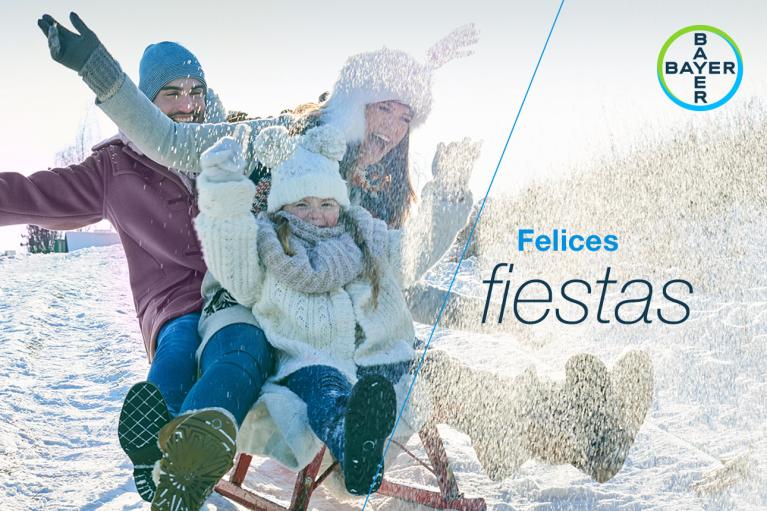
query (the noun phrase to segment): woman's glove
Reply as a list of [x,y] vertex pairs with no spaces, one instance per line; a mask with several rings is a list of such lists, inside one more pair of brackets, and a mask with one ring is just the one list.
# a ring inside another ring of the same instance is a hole
[[247,159],[243,143],[249,139],[249,128],[244,124],[237,127],[234,136],[227,136],[222,138],[200,156],[200,164],[204,176],[211,182],[218,182],[237,181],[247,179],[244,175],[247,167]]
[[97,36],[90,30],[76,13],[72,12],[70,16],[70,21],[79,34],[73,32],[60,25],[54,18],[46,13],[36,22],[47,38],[51,55],[55,61],[79,73],[93,53],[101,44]]
[[449,197],[459,199],[468,189],[468,182],[471,176],[473,167],[480,154],[481,142],[473,142],[468,137],[459,142],[452,142],[448,144],[440,143],[437,148],[432,165],[432,173],[434,177],[434,185]]

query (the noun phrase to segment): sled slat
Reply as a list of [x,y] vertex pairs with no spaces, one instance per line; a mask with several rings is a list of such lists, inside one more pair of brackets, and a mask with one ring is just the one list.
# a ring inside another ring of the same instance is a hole
[[427,506],[435,509],[446,510],[475,511],[486,511],[486,505],[484,499],[478,498],[471,499],[460,496],[449,500],[443,497],[441,493],[419,488],[412,487],[384,480],[378,490],[378,494],[396,498],[402,500]]
[[235,470],[230,478],[230,482],[235,485],[240,486],[244,480],[253,457],[247,454],[241,453],[238,457]]
[[327,468],[323,474],[318,477],[315,482],[314,485],[315,488],[319,486],[332,472],[337,466],[338,468],[338,462],[334,462],[331,466]]
[[398,447],[406,454],[416,462],[422,466],[436,477],[436,474],[434,469],[413,453],[402,444],[400,442],[392,440],[392,443]]
[[449,462],[447,456],[442,440],[435,426],[431,425],[423,428],[419,433],[421,439],[434,470],[440,490],[445,499],[452,500],[459,498],[461,494],[460,493],[457,482],[449,466]]
[[310,464],[298,473],[295,484],[291,503],[288,511],[306,511],[308,507],[309,501],[313,492],[316,487],[315,481],[323,460],[325,449],[324,446]]
[[222,480],[215,487],[216,492],[233,501],[253,511],[286,511],[285,507],[271,501],[255,493],[245,489],[228,481]]
[[[483,498],[466,498],[459,492],[457,482],[448,464],[448,458],[436,427],[430,426],[421,430],[420,436],[433,468],[432,472],[436,477],[440,492],[392,482],[384,478],[378,493],[384,495],[442,510],[469,511],[486,511],[487,508]],[[246,454],[240,454],[229,481],[223,480],[218,483],[215,490],[222,495],[252,511],[306,511],[313,492],[335,468],[336,462],[318,477],[325,451],[324,447],[311,463],[297,474],[290,506],[285,507],[242,487],[242,485],[250,465],[252,457]]]

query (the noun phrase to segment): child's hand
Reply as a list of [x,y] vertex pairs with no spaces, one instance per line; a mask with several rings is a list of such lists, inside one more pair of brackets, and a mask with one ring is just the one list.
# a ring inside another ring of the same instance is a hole
[[[247,167],[247,160],[242,140],[247,140],[247,136],[240,133],[236,133],[238,140],[234,137],[230,136],[223,137],[215,144],[204,152],[202,154],[200,158],[200,165],[204,174],[209,181],[220,182],[240,180],[244,178],[243,174]],[[239,126],[237,131],[241,131]]]
[[436,183],[450,195],[458,195],[467,189],[473,167],[480,153],[481,142],[472,142],[470,138],[465,138],[460,142],[452,142],[447,145],[440,143],[435,154],[432,165],[432,172]]

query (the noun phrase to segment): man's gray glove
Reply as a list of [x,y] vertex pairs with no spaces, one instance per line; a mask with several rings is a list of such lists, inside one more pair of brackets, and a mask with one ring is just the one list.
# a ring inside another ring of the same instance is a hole
[[96,35],[90,30],[76,13],[72,12],[69,17],[73,27],[80,33],[77,34],[60,25],[52,16],[45,14],[36,22],[47,38],[51,56],[55,61],[80,73],[86,62],[101,43]]

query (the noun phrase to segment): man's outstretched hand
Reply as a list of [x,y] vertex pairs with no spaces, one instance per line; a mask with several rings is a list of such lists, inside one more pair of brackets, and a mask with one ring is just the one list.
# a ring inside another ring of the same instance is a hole
[[70,21],[79,34],[71,31],[59,24],[52,16],[45,14],[36,22],[47,38],[51,56],[55,61],[79,73],[88,59],[101,43],[96,35],[87,26],[76,13],[72,12],[70,16]]

